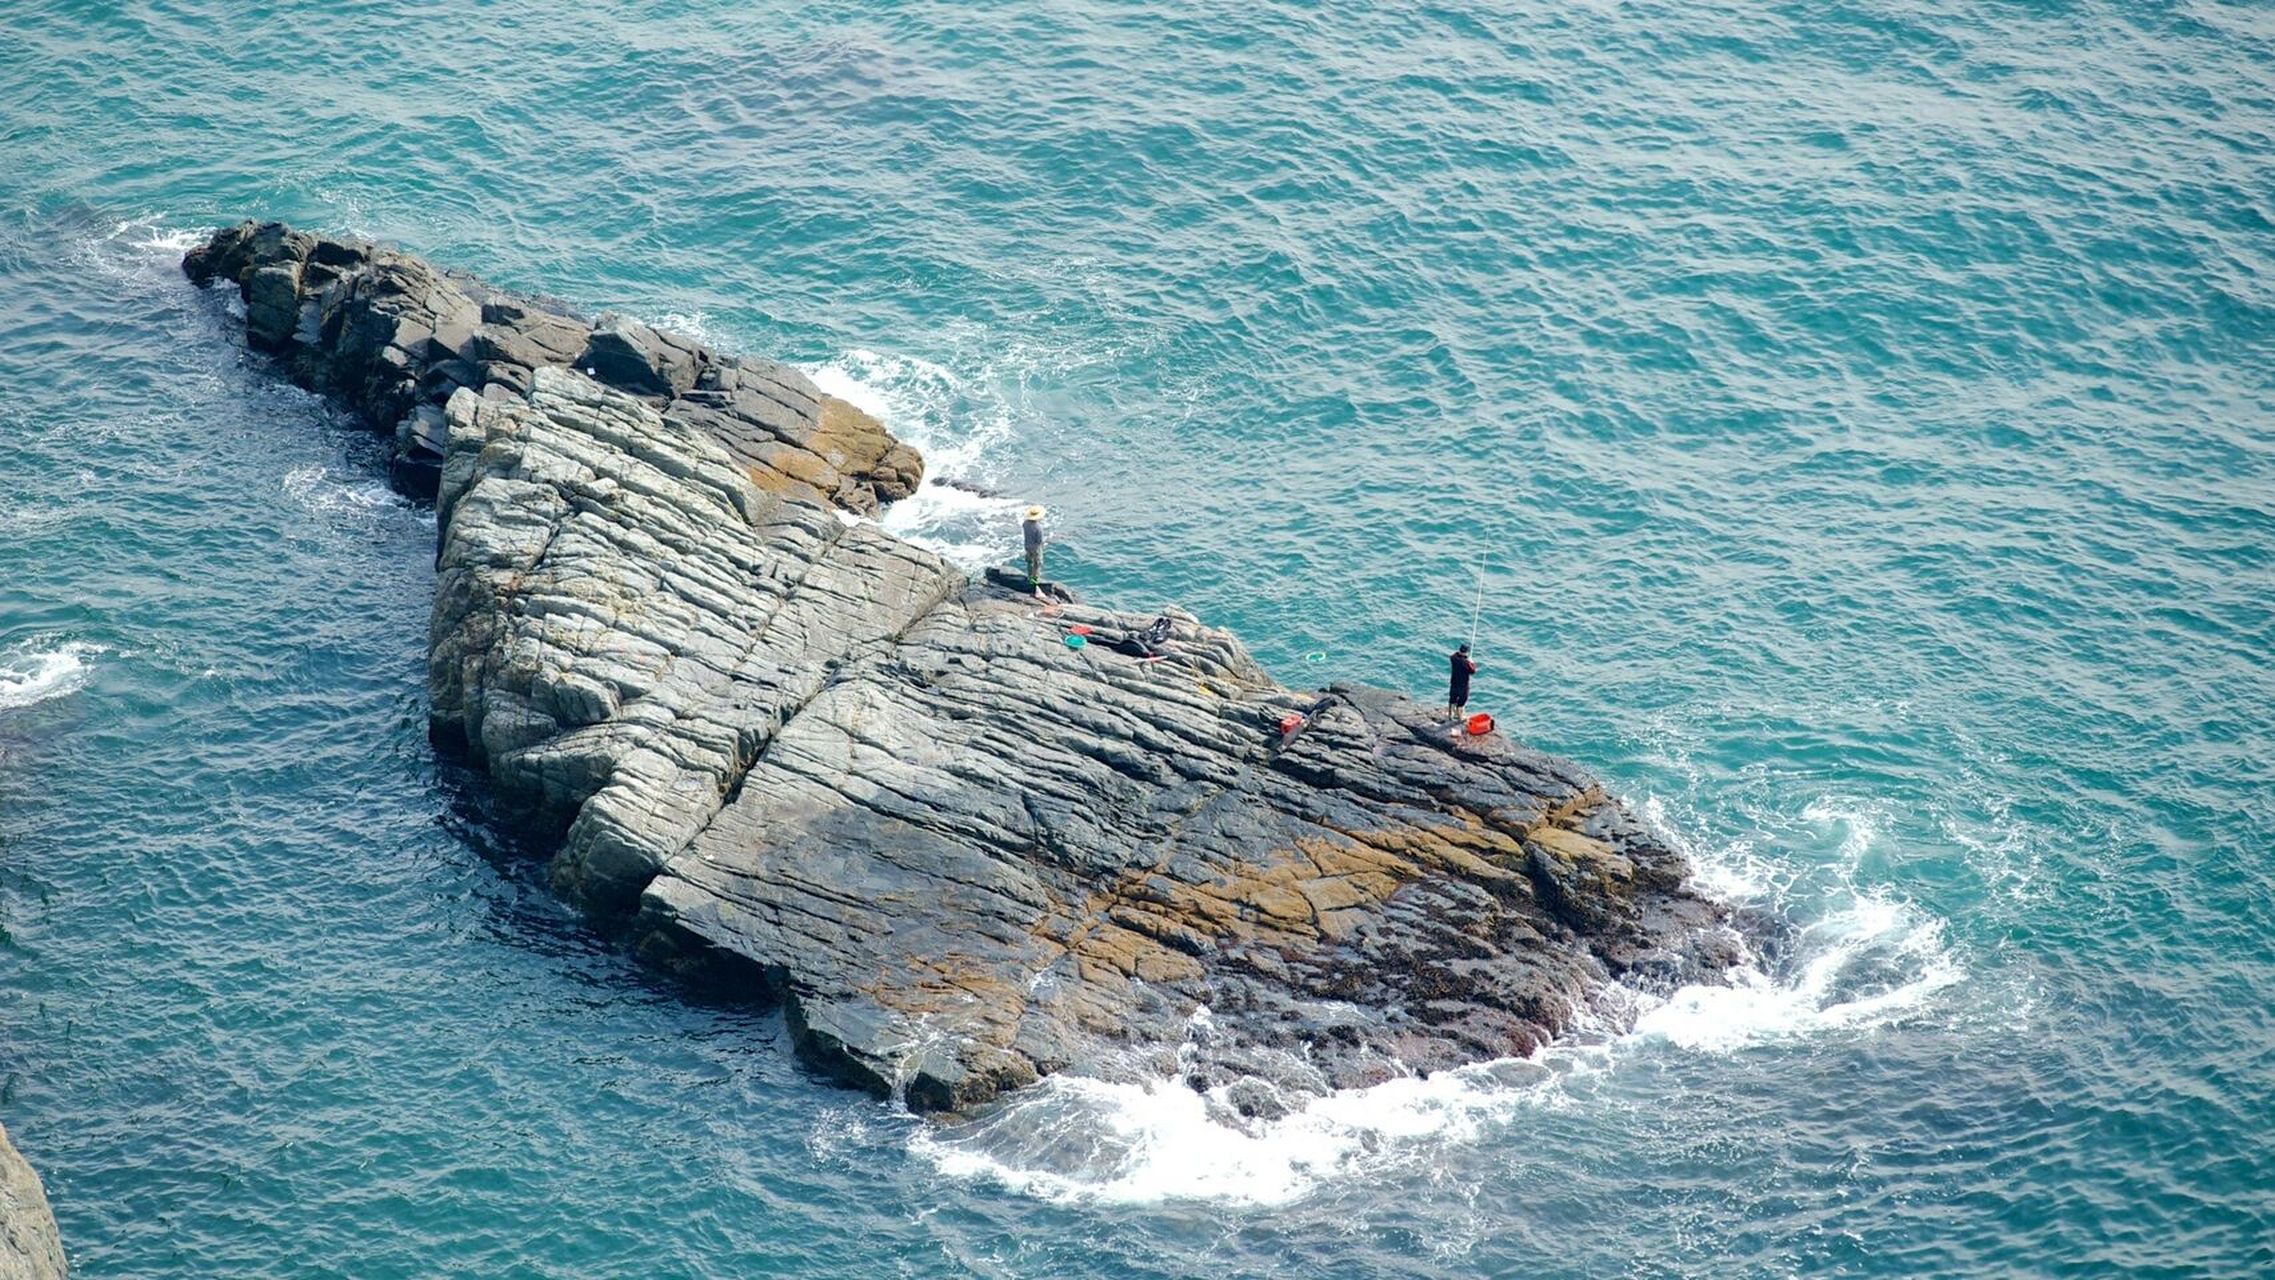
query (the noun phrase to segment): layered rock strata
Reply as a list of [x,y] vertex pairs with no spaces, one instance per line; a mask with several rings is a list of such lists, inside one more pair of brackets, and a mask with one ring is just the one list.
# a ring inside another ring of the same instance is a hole
[[443,405],[461,388],[505,400],[525,396],[539,367],[580,367],[597,380],[644,398],[678,421],[701,427],[726,447],[754,487],[865,514],[912,491],[921,478],[922,460],[855,405],[824,395],[803,372],[776,361],[722,356],[698,343],[611,313],[589,320],[563,304],[506,293],[475,279],[366,242],[314,236],[279,224],[246,222],[219,232],[184,258],[184,270],[197,284],[233,283],[244,302],[246,344],[278,357],[295,382],[330,395],[396,441],[395,475],[403,487],[431,498],[444,451]]
[[58,1280],[66,1274],[65,1258],[57,1228],[39,1179],[10,1142],[4,1129],[0,1129],[0,1280]]
[[[755,989],[783,1003],[800,1050],[826,1070],[924,1109],[962,1109],[1057,1070],[1151,1070],[1168,1045],[1195,1086],[1229,1085],[1244,1110],[1271,1110],[1283,1096],[1528,1052],[1566,1027],[1606,982],[1663,985],[1712,977],[1736,956],[1724,912],[1690,888],[1683,859],[1576,766],[1496,737],[1468,738],[1402,695],[1347,686],[1298,693],[1274,682],[1231,635],[1177,612],[1156,658],[1138,636],[1146,618],[999,589],[854,516],[912,485],[918,464],[869,425],[855,451],[832,454],[828,404],[783,425],[763,417],[744,372],[788,386],[780,365],[721,357],[664,337],[618,347],[577,329],[495,380],[480,370],[430,386],[440,352],[497,353],[505,310],[481,286],[385,251],[251,226],[224,231],[185,264],[193,277],[227,276],[246,291],[248,340],[282,351],[295,378],[338,394],[376,423],[434,410],[415,440],[436,453],[439,552],[430,667],[432,729],[565,831],[551,870],[559,888],[598,911],[627,914],[659,960],[737,956]],[[798,442],[827,472],[759,450]],[[397,327],[374,355],[375,314]],[[516,302],[515,336],[540,313]]]

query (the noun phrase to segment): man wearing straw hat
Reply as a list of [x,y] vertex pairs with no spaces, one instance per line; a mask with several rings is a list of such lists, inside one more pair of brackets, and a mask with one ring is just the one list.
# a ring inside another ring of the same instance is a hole
[[1022,522],[1026,571],[1030,590],[1040,596],[1043,548],[1047,538],[1042,526],[1045,510],[1041,505],[1030,505],[1024,510]]

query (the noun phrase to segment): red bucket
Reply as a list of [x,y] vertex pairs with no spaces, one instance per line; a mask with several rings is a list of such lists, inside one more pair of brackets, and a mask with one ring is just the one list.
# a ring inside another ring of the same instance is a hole
[[1495,726],[1495,722],[1489,714],[1479,713],[1469,716],[1466,722],[1467,732],[1472,736],[1483,736],[1492,732]]

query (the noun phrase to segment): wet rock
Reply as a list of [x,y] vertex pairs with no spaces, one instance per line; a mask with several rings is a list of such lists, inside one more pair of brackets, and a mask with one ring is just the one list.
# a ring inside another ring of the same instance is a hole
[[0,1280],[57,1280],[66,1274],[65,1258],[56,1225],[38,1177],[8,1140],[5,1130],[0,1128]]
[[[1044,1075],[1175,1052],[1180,1073],[1239,1115],[1280,1114],[1306,1094],[1528,1052],[1566,1029],[1607,982],[1672,985],[1712,977],[1731,961],[1725,911],[1692,890],[1683,860],[1577,766],[1497,737],[1469,738],[1404,696],[1352,686],[1295,692],[1272,681],[1234,637],[1177,611],[1158,662],[1067,639],[1128,635],[1150,619],[964,575],[923,549],[844,516],[914,486],[917,464],[879,426],[785,366],[700,352],[617,320],[591,331],[595,374],[539,363],[514,380],[425,377],[453,360],[489,370],[532,341],[530,318],[412,261],[378,252],[333,281],[317,369],[352,404],[401,372],[413,390],[455,384],[439,408],[437,589],[430,636],[430,718],[437,740],[461,744],[501,790],[559,824],[553,883],[595,911],[631,917],[643,952],[684,968],[705,951],[729,957],[754,993],[783,1001],[799,1052],[831,1075],[933,1109],[965,1109]],[[397,414],[410,453],[434,449],[437,426],[423,401]],[[225,231],[202,259],[217,275],[241,256]],[[472,334],[450,342],[458,298],[476,299]]]

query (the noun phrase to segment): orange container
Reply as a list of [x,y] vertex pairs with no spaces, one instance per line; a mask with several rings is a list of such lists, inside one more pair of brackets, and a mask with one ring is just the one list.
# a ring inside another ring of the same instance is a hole
[[1494,728],[1494,721],[1490,715],[1483,713],[1479,713],[1469,716],[1466,723],[1467,732],[1473,736],[1481,736],[1491,733]]

